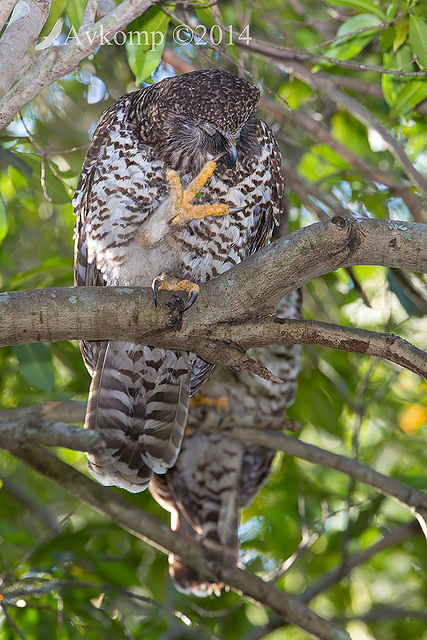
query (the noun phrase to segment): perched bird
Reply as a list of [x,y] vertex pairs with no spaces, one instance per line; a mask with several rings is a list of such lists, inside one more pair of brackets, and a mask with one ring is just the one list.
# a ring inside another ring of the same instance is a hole
[[[281,383],[267,381],[251,374],[218,367],[200,393],[191,400],[187,431],[175,466],[162,476],[154,475],[149,487],[152,494],[160,505],[171,512],[171,528],[187,538],[197,541],[203,546],[207,558],[217,567],[230,569],[236,566],[239,556],[238,528],[241,510],[250,504],[269,475],[276,451],[257,445],[250,445],[231,438],[230,427],[244,425],[261,429],[282,430],[284,426],[286,409],[294,401],[301,346],[281,344],[252,350],[248,352],[280,379]],[[220,593],[222,584],[209,582],[171,553],[169,559],[169,572],[179,591],[201,597]],[[300,292],[293,292],[281,300],[276,317],[283,318],[300,317]]]
[[[155,300],[159,289],[181,290],[188,293],[188,306],[194,302],[199,284],[226,271],[269,242],[283,205],[283,180],[280,152],[270,128],[256,116],[259,90],[243,79],[223,71],[210,69],[168,78],[118,99],[101,117],[88,150],[74,200],[77,218],[75,233],[75,284],[97,286],[152,286]],[[212,366],[191,353],[160,349],[125,341],[81,343],[84,360],[92,377],[85,426],[100,431],[107,445],[105,454],[88,456],[90,472],[103,484],[120,486],[134,492],[145,489],[154,473],[163,474],[175,464],[182,444],[190,397],[209,376]]]

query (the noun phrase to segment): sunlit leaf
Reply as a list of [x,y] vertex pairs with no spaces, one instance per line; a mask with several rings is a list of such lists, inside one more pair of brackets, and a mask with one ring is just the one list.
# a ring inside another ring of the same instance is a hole
[[76,31],[78,31],[84,14],[85,8],[87,3],[83,0],[67,0],[66,8],[66,12],[69,18],[71,26],[73,26]]
[[[200,0],[195,6],[195,10],[198,17],[202,23],[210,27],[211,27],[216,23],[216,19],[214,17],[213,12],[213,8],[212,3],[208,0]],[[204,5],[211,5],[209,6],[202,6]]]
[[[363,13],[350,18],[340,26],[337,32],[337,36],[341,39],[334,43],[324,52],[326,56],[340,60],[347,60],[356,56],[374,37],[377,31],[375,27],[382,22],[377,16],[370,13]],[[364,31],[357,33],[360,29],[364,29]]]
[[387,7],[386,15],[389,20],[391,20],[395,17],[397,10],[398,6],[401,4],[401,0],[391,0],[393,1],[389,3]]
[[[384,54],[384,64],[387,69],[392,70],[412,70],[410,65],[412,58],[412,54],[410,46],[405,43],[394,53],[394,52]],[[381,79],[384,98],[389,106],[392,107],[400,92],[404,89],[408,79],[403,77],[394,76],[393,74],[383,74]]]
[[405,41],[408,35],[409,27],[409,20],[402,20],[397,22],[395,26],[395,30],[396,34],[395,38],[393,42],[393,52],[396,52],[399,48]]
[[39,37],[42,38],[48,35],[64,11],[64,10],[67,5],[67,0],[55,0],[52,4],[47,21],[44,25]]
[[427,423],[427,408],[423,405],[417,404],[413,404],[408,407],[401,415],[399,424],[402,430],[409,434],[414,433],[417,431]]
[[427,25],[423,19],[412,14],[409,19],[409,40],[414,53],[417,57],[417,61],[421,68],[427,68]]

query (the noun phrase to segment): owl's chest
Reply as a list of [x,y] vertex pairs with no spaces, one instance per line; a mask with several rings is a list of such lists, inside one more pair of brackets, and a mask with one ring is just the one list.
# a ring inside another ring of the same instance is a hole
[[123,158],[117,158],[117,169],[98,176],[93,194],[92,212],[85,221],[89,262],[96,260],[97,268],[103,272],[106,282],[111,285],[150,286],[153,279],[162,273],[199,282],[203,282],[225,271],[245,258],[245,249],[256,226],[254,202],[255,187],[244,177],[224,180],[219,176],[212,176],[199,195],[193,199],[193,205],[227,204],[231,209],[246,207],[244,210],[221,216],[209,215],[199,220],[189,219],[178,225],[171,225],[170,221],[176,212],[171,201],[171,189],[166,179],[163,167],[137,157],[130,161],[128,156],[125,167],[119,166]]
[[134,227],[132,233],[128,233],[126,247],[116,247],[121,256],[115,263],[111,262],[108,271],[117,284],[150,286],[154,278],[161,274],[181,279],[189,279],[195,282],[203,282],[225,271],[242,260],[245,252],[246,239],[242,224],[236,224],[233,213],[222,217],[209,216],[200,220],[190,220],[178,226],[171,226],[169,221],[173,215],[168,197],[160,205],[144,222]]

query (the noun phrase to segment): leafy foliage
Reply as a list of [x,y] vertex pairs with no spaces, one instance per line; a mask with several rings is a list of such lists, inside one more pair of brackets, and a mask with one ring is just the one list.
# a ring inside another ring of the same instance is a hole
[[[150,34],[140,45],[118,39],[83,61],[79,70],[59,80],[29,103],[9,127],[0,132],[0,284],[3,290],[72,285],[72,199],[90,135],[105,108],[126,91],[191,65],[224,67],[236,73],[244,69],[265,87],[260,112],[274,127],[281,145],[290,192],[291,230],[346,209],[356,215],[422,221],[426,187],[427,4],[420,0],[348,0],[281,2],[275,0],[235,3],[220,0],[216,6],[200,1],[186,8],[157,5],[129,25],[127,31]],[[168,578],[166,557],[70,497],[5,453],[1,453],[0,528],[0,565],[5,595],[1,631],[3,640],[50,638],[198,638],[296,640],[306,637],[301,631],[281,625],[269,611],[231,593],[201,602],[175,592]],[[260,576],[274,575],[295,552],[297,556],[277,584],[296,597],[319,585],[311,606],[321,615],[347,621],[348,631],[361,640],[425,639],[427,554],[416,529],[358,563],[347,576],[348,561],[412,520],[410,511],[340,473],[279,454],[271,478],[251,506],[243,512],[241,527],[241,561]],[[304,353],[297,397],[288,415],[301,423],[301,439],[361,461],[418,489],[427,488],[425,448],[427,387],[419,378],[390,364],[349,353],[307,348]],[[380,267],[355,268],[353,280],[342,270],[308,284],[305,293],[305,317],[396,333],[425,348],[426,282],[419,275],[388,272]],[[0,349],[2,409],[59,400],[86,399],[89,380],[76,343],[61,343]],[[48,36],[62,18],[62,31],[53,46],[66,46],[72,26],[78,31],[87,4],[82,0],[53,0],[50,15],[41,36]],[[167,522],[169,516],[146,494],[128,497],[132,503]],[[85,470],[83,453],[57,451],[67,462]],[[332,570],[340,570],[344,576],[320,586]],[[162,34],[163,41],[153,46],[152,33]],[[362,301],[357,282],[370,302],[370,309]],[[192,26],[177,33],[180,22]]]

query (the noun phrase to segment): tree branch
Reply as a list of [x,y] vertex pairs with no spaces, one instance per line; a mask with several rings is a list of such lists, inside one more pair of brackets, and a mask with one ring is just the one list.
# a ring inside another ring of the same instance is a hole
[[[410,181],[422,194],[427,195],[427,182],[418,170],[414,167],[401,144],[396,140],[387,128],[362,105],[349,95],[337,88],[334,82],[325,74],[319,76],[306,67],[302,62],[308,60],[315,61],[317,57],[340,65],[341,62],[304,51],[295,50],[252,39],[248,44],[242,41],[236,42],[237,46],[272,60],[276,60],[293,75],[315,89],[324,93],[338,104],[344,107],[358,120],[364,125],[375,129],[381,136],[387,145],[390,152],[395,158]],[[387,73],[391,70],[378,68],[380,73]],[[356,66],[360,71],[360,66]]]
[[190,350],[212,364],[225,364],[238,370],[245,369],[269,378],[268,372],[244,354],[251,347],[284,342],[310,344],[317,344],[384,357],[427,378],[427,355],[402,339],[391,335],[304,321],[275,322],[275,311],[280,298],[316,277],[338,268],[360,264],[383,265],[427,272],[427,225],[414,223],[335,217],[329,221],[313,224],[280,239],[219,277],[202,285],[198,301],[182,315],[183,302],[173,292],[161,292],[158,306],[154,307],[151,288],[76,287],[14,292],[0,295],[0,311],[3,322],[0,328],[0,346],[33,342],[75,339],[94,340],[115,340],[126,339],[163,348]]
[[0,67],[2,71],[0,78],[0,98],[8,91],[18,76],[20,71],[29,61],[27,53],[34,45],[49,15],[51,0],[22,0],[17,3],[8,25],[0,40]]
[[333,453],[310,444],[288,435],[274,431],[243,428],[233,428],[227,433],[231,436],[246,443],[257,444],[273,449],[279,450],[312,463],[318,464],[345,473],[353,479],[371,486],[381,493],[396,500],[410,509],[417,518],[425,536],[427,537],[427,494],[417,490],[394,478],[383,475],[370,467],[356,460],[352,460],[344,456]]
[[[85,22],[75,38],[71,38],[68,43],[60,47],[51,47],[34,53],[33,62],[24,74],[0,101],[0,128],[7,126],[18,112],[32,99],[53,82],[66,75],[75,71],[80,61],[92,53],[103,44],[111,40],[117,32],[125,28],[129,22],[142,14],[153,4],[155,0],[122,0],[122,2],[89,28]],[[91,9],[88,13],[87,18],[92,15],[92,2]]]
[[17,0],[3,0],[0,6],[0,32],[8,19],[14,7],[17,2]]
[[[299,600],[307,604],[319,594],[332,587],[350,574],[354,568],[366,562],[379,553],[390,548],[402,543],[409,538],[420,533],[415,521],[411,523],[399,526],[390,532],[366,549],[349,557],[345,565],[331,570],[320,577],[316,582],[311,585],[299,596]],[[273,616],[265,626],[257,628],[252,632],[244,636],[243,640],[260,640],[276,629],[286,626],[280,618]],[[415,617],[424,616],[423,612],[415,611],[407,611],[407,617]],[[347,621],[353,618],[346,618]],[[365,615],[369,616],[370,612]]]
[[30,444],[38,444],[56,447],[62,447],[74,450],[94,453],[99,456],[105,449],[105,445],[99,432],[84,429],[74,425],[67,425],[61,422],[38,419],[34,416],[16,421],[4,421],[0,414],[0,448],[12,450]]
[[297,625],[312,637],[324,640],[329,640],[333,637],[349,640],[349,636],[343,628],[317,615],[305,605],[245,570],[237,567],[227,572],[218,566],[214,566],[205,559],[201,548],[195,543],[170,530],[165,524],[134,506],[113,490],[100,486],[81,473],[71,467],[40,447],[32,446],[13,451],[13,455],[43,475],[48,477],[76,498],[86,503],[137,537],[163,552],[171,552],[177,555],[202,575],[209,579],[222,581],[230,585],[232,589],[257,601],[273,611],[288,623]]

